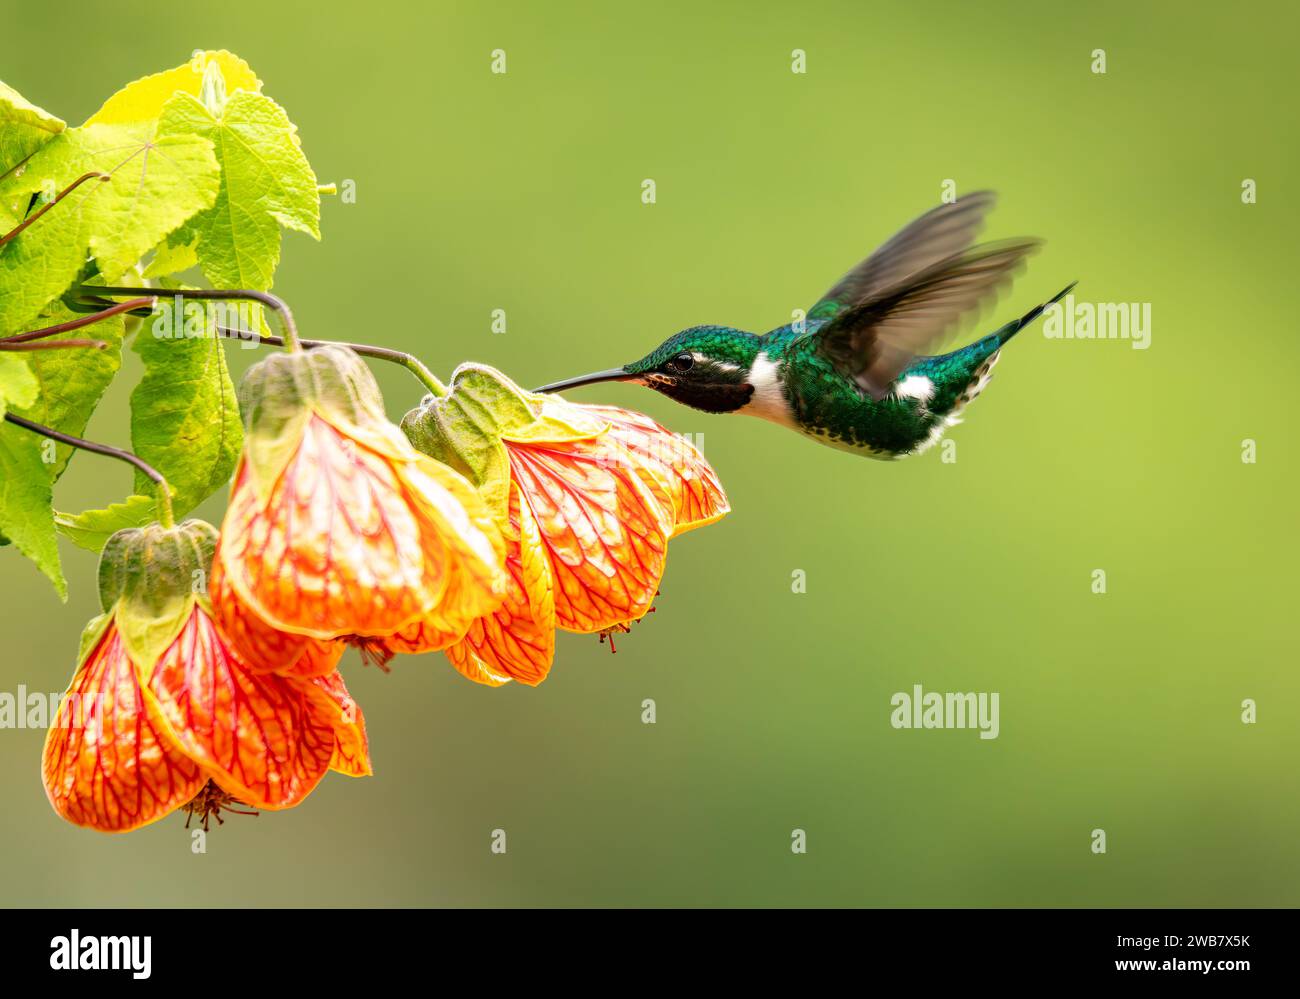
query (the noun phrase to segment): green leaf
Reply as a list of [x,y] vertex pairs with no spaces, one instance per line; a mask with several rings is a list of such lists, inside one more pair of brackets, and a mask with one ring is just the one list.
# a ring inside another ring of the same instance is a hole
[[19,93],[0,81],[0,173],[7,172],[67,127],[65,122],[27,101]]
[[159,136],[195,135],[211,141],[222,169],[220,190],[212,208],[197,216],[190,225],[198,233],[198,259],[208,280],[217,287],[269,290],[280,255],[280,226],[319,237],[319,194],[316,177],[298,145],[295,129],[283,109],[266,95],[238,90],[229,96],[217,118],[197,97],[181,93],[166,103],[159,124]]
[[[92,413],[120,367],[125,318],[119,315],[83,328],[68,336],[102,340],[109,346],[102,350],[77,348],[28,352],[26,357],[35,381],[39,386],[39,394],[20,408],[12,406],[24,417],[74,436],[81,436]],[[61,476],[75,449],[58,443],[56,461],[46,466],[55,480]],[[42,325],[53,325],[77,318],[75,314],[60,304],[41,315]]]
[[143,278],[150,279],[165,277],[181,273],[198,264],[195,242],[182,240],[175,241],[178,234],[187,230],[183,227],[178,233],[174,233],[156,247],[152,258],[143,272]]
[[0,352],[0,417],[3,417],[8,409],[20,409],[30,405],[37,400],[38,382],[27,361],[21,354],[10,352]]
[[[63,121],[31,104],[10,87],[0,81],[0,176],[7,173],[67,127]],[[12,229],[25,215],[27,198],[15,197],[0,200],[0,235]]]
[[[210,332],[205,320],[197,335],[186,335],[183,317],[173,315],[173,303],[162,304],[158,319],[137,335],[134,348],[145,363],[145,374],[131,396],[133,451],[163,474],[173,488],[175,516],[182,517],[229,480],[242,446],[243,436],[235,390],[226,365],[222,341]],[[136,492],[147,493],[153,489],[148,480],[138,474]]]
[[161,113],[163,105],[178,92],[199,95],[207,70],[213,66],[220,70],[228,90],[261,91],[262,83],[244,60],[225,50],[195,51],[187,62],[177,67],[133,81],[111,97],[85,124],[111,124],[156,120]]
[[16,330],[67,289],[83,267],[88,252],[95,257],[104,282],[114,282],[168,234],[198,212],[213,206],[220,183],[220,170],[208,140],[196,135],[156,136],[153,122],[122,125],[98,125],[66,130],[39,149],[22,172],[0,180],[0,203],[28,193],[61,191],[81,175],[95,171],[109,174],[109,182],[90,180],[80,186],[0,250],[0,331]]
[[104,509],[88,510],[79,514],[55,513],[55,524],[57,531],[79,546],[93,552],[101,551],[109,537],[118,531],[127,528],[144,526],[156,520],[156,501],[154,497],[136,494],[122,502],[113,504]]
[[59,556],[54,524],[50,477],[41,457],[39,441],[36,436],[9,423],[0,424],[0,531],[49,578],[62,599],[66,600],[67,591]]

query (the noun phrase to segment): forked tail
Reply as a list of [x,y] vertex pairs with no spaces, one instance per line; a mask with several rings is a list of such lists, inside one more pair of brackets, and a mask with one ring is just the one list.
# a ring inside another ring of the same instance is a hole
[[1058,302],[1077,285],[1077,280],[1069,284],[1049,300],[1033,308],[1019,319],[1009,323],[997,331],[992,335],[997,337],[999,346],[1004,344],[1022,329],[1040,316],[1045,310]]

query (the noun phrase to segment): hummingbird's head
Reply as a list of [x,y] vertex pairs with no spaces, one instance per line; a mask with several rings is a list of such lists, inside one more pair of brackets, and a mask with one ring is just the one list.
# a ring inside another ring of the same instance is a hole
[[543,386],[537,391],[550,392],[606,381],[622,381],[642,384],[693,408],[716,413],[732,412],[745,406],[753,395],[754,387],[749,380],[752,364],[760,349],[758,336],[729,327],[698,326],[674,334],[646,356],[625,366]]

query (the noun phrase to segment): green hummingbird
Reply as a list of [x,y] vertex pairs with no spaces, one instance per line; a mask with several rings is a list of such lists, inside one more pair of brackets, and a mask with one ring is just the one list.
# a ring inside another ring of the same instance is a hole
[[911,223],[840,279],[807,313],[804,319],[759,335],[728,326],[702,325],[676,333],[644,357],[625,366],[549,384],[536,391],[553,392],[600,382],[621,381],[642,384],[693,408],[713,413],[746,413],[780,424],[831,447],[881,459],[894,459],[921,452],[939,440],[986,385],[1003,345],[1075,285],[975,342],[949,353],[923,354],[942,342],[962,319],[1007,284],[1041,242],[1029,237],[975,245],[974,240],[995,200],[993,192],[980,191],[936,207]]

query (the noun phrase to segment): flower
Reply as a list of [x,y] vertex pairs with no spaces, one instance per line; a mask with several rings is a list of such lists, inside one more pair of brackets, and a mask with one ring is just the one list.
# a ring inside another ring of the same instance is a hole
[[454,667],[475,681],[496,686],[511,679],[535,685],[546,677],[553,659],[555,628],[584,633],[602,632],[641,618],[651,609],[664,569],[669,538],[723,516],[730,509],[718,478],[696,448],[640,413],[609,407],[578,406],[557,397],[527,393],[494,368],[468,364],[456,369],[448,395],[428,397],[402,420],[402,427],[417,449],[460,471],[480,489],[505,537],[506,591],[500,606],[473,621],[463,639],[445,650]]
[[381,397],[369,369],[353,351],[336,345],[274,355],[250,369],[240,391],[248,431],[222,530],[214,592],[221,621],[240,650],[257,669],[299,675],[326,672],[337,660],[338,638],[384,653],[390,643],[403,649],[441,647],[461,637],[473,619],[495,608],[501,601],[503,541],[480,496],[459,474],[422,454],[385,418]]
[[229,584],[220,555],[221,546],[218,540],[209,587],[215,618],[232,647],[254,672],[272,672],[287,676],[312,677],[325,675],[336,669],[346,645],[342,640],[328,641],[278,630],[258,616],[256,612],[237,597]]
[[46,736],[42,770],[47,795],[56,812],[73,823],[107,832],[123,832],[143,826],[183,807],[206,813],[235,801],[259,809],[285,809],[302,801],[330,768],[356,777],[371,773],[364,721],[337,672],[305,679],[255,673],[241,659],[218,628],[201,582],[208,574],[217,535],[214,527],[193,519],[177,527],[154,526],[117,532],[105,546],[100,568],[102,613],[84,631],[78,668]]

